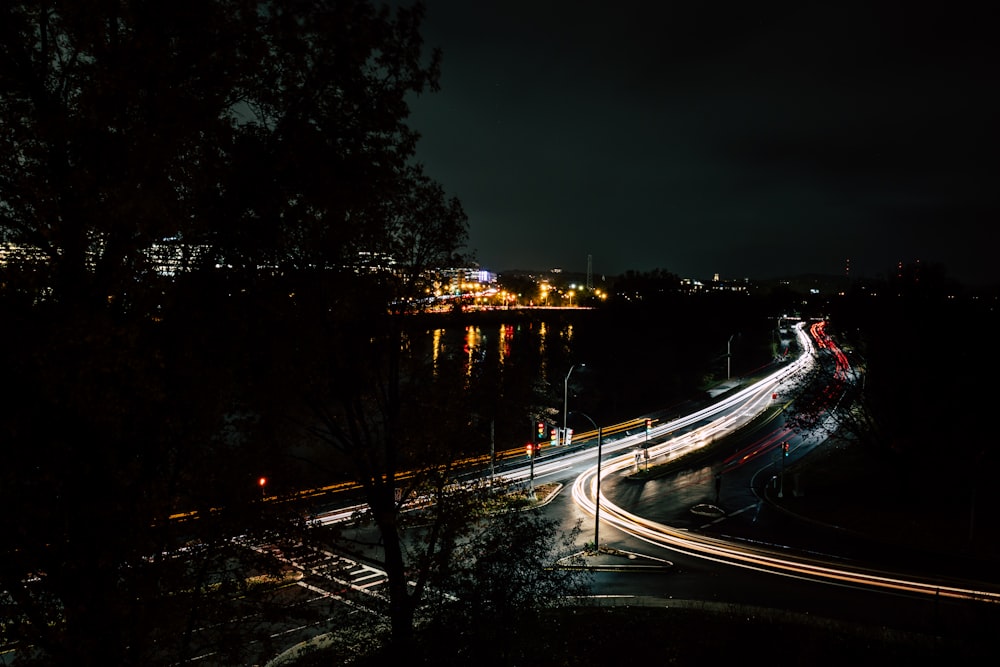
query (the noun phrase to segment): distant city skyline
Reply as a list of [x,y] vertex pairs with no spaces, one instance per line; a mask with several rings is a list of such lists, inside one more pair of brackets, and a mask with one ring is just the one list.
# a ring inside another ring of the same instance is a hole
[[849,256],[853,277],[884,276],[898,261],[944,264],[949,275],[966,284],[1000,283],[990,230],[1000,212],[995,191],[996,120],[1000,107],[994,99],[996,44],[982,10],[960,4],[933,10],[861,5],[813,6],[800,3],[711,5],[623,2],[551,2],[428,0],[423,32],[426,47],[443,49],[441,90],[412,100],[411,126],[422,134],[416,154],[428,173],[462,201],[470,221],[469,249],[490,270],[562,268],[584,272],[589,253],[595,275],[661,268],[683,276],[750,276],[762,279],[801,273],[839,274]]
[[[888,279],[902,267],[923,266],[931,267],[936,263],[924,263],[917,259],[906,261],[900,260],[887,265],[878,274],[866,275],[858,275],[847,257],[841,264],[840,271],[814,271],[808,270],[775,274],[766,276],[729,274],[724,271],[712,271],[702,274],[683,274],[664,266],[645,269],[630,268],[619,272],[594,272],[595,276],[609,278],[616,277],[628,272],[646,273],[656,270],[662,270],[673,274],[682,279],[691,279],[709,281],[774,280],[813,275],[835,278],[858,279]],[[501,268],[478,262],[476,263],[491,274],[502,274],[506,272],[524,272],[544,274],[565,274],[582,276],[588,273],[586,268],[580,269],[569,266],[554,265],[547,267],[530,267],[514,266]],[[587,258],[581,264],[587,267]],[[949,272],[948,277],[955,278]],[[591,262],[597,261],[590,257]]]

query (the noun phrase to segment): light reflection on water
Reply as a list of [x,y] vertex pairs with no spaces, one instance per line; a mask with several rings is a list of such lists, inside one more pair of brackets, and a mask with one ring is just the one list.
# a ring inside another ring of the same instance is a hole
[[504,365],[511,352],[511,346],[514,336],[514,327],[511,325],[501,325],[499,330],[498,343],[498,357],[500,365]]
[[443,337],[446,330],[438,328],[433,330],[431,333],[432,359],[433,375],[437,378],[439,367],[439,361],[442,353]]
[[479,326],[465,326],[465,332],[463,350],[465,357],[465,362],[464,375],[466,379],[470,378],[477,361],[485,357],[486,350],[481,347],[485,339],[482,335]]
[[[555,326],[543,321],[512,324],[501,324],[496,330],[496,342],[490,341],[490,335],[477,325],[471,325],[437,328],[426,331],[423,342],[419,334],[414,335],[407,348],[415,355],[421,354],[420,350],[427,350],[434,377],[439,377],[446,361],[462,358],[462,375],[468,379],[479,364],[490,364],[502,370],[516,351],[525,352],[525,346],[535,347],[531,356],[538,358],[538,376],[541,381],[547,381],[550,361],[550,351],[560,350],[566,355],[571,348],[574,337],[574,326],[566,322]],[[553,335],[558,340],[559,346],[553,346],[551,342]]]

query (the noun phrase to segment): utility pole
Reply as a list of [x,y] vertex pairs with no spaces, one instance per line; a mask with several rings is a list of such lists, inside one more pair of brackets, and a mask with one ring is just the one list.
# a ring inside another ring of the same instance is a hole
[[599,552],[599,531],[600,519],[601,471],[602,449],[602,427],[597,426],[597,435],[598,443],[596,483],[595,496],[595,519],[594,542],[595,552]]
[[595,497],[595,520],[594,543],[595,552],[599,552],[600,499],[601,470],[602,450],[602,427],[598,425],[590,416],[585,413],[574,411],[579,415],[587,419],[593,425],[597,432],[597,467]]
[[789,454],[789,441],[783,441],[781,448],[781,462],[782,460],[779,482],[779,488],[778,497],[783,499],[784,495],[783,490],[784,485],[785,469],[786,460]]
[[492,488],[495,476],[495,433],[494,431],[495,419],[491,419],[490,434],[490,445],[491,449],[490,456],[490,479],[489,486]]
[[[577,366],[576,363],[570,367],[564,381],[564,396],[563,425],[563,429],[562,433],[564,438],[567,426],[568,404],[568,381],[573,371]],[[585,363],[583,364],[578,364],[582,367],[586,365]]]
[[727,344],[727,380],[731,378],[731,342],[735,334],[734,334],[729,337]]
[[534,486],[533,482],[534,478],[534,469],[535,449],[533,445],[531,449],[530,460],[530,466],[529,487],[530,493],[533,498],[534,496]]
[[534,462],[540,443],[536,440],[535,423],[533,419],[532,424],[532,431],[531,436],[528,442],[527,448],[530,464],[529,485],[530,493],[533,499],[535,493],[533,479],[534,481]]

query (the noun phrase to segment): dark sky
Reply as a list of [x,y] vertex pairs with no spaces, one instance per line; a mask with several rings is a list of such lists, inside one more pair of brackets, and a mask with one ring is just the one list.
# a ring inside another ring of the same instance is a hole
[[806,272],[841,274],[849,257],[852,276],[878,277],[900,261],[943,262],[951,276],[970,284],[1000,282],[993,228],[997,222],[997,23],[971,3],[841,3],[778,3],[426,0],[425,46],[443,49],[442,90],[413,100],[411,123],[422,135],[417,154],[429,173],[462,201],[470,220],[470,250],[490,270],[559,268],[583,272],[591,254],[595,275],[662,268],[685,277],[767,278]]

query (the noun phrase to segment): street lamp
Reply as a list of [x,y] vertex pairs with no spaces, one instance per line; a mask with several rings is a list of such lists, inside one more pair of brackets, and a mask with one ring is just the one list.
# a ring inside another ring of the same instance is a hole
[[595,519],[594,538],[595,552],[599,552],[599,531],[600,519],[599,515],[600,505],[601,463],[602,457],[602,428],[595,423],[593,419],[586,414],[575,410],[574,412],[586,418],[593,425],[597,432],[597,469],[595,499]]
[[[565,436],[567,424],[568,390],[568,382],[569,378],[576,366],[574,365],[570,367],[564,381],[564,419],[562,435],[563,439]],[[582,367],[586,364],[578,364]]]
[[735,334],[734,334],[729,337],[727,344],[727,380],[731,378],[731,374],[730,370],[731,366],[731,342]]

